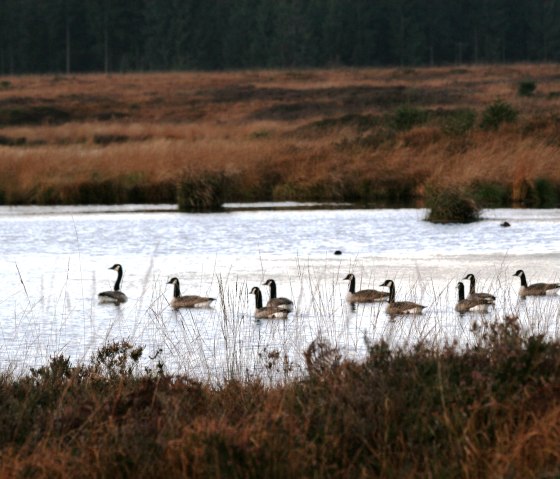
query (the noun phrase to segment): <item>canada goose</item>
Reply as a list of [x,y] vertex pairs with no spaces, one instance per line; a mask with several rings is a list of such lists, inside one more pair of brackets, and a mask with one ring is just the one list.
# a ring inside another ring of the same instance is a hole
[[107,303],[118,304],[126,302],[128,298],[121,290],[120,292],[120,286],[123,274],[123,267],[119,264],[115,264],[108,269],[117,271],[117,278],[115,282],[114,287],[112,291],[106,291],[98,293],[98,299],[100,303]]
[[388,303],[386,310],[387,314],[391,315],[418,314],[422,314],[423,309],[427,307],[413,302],[407,301],[403,301],[395,302],[395,289],[394,282],[389,279],[379,286],[389,287],[389,296]]
[[464,286],[462,282],[458,282],[457,286],[458,292],[458,302],[456,303],[455,310],[460,313],[475,311],[487,312],[489,306],[493,304],[493,300],[491,298],[479,297],[474,297],[465,299],[464,294]]
[[479,298],[488,300],[492,303],[496,302],[495,301],[495,296],[488,293],[481,292],[477,293],[475,291],[475,278],[473,274],[467,274],[462,280],[470,280],[470,285],[469,294],[466,299],[475,299]]
[[290,299],[283,297],[276,297],[276,284],[273,279],[269,279],[262,285],[269,286],[270,290],[270,297],[267,303],[266,307],[274,307],[280,309],[284,309],[288,311],[292,311],[293,307],[293,303]]
[[529,285],[527,283],[525,274],[523,270],[519,270],[513,275],[519,277],[521,281],[521,285],[519,290],[519,294],[521,297],[530,296],[540,296],[556,294],[556,293],[560,287],[560,283],[536,283]]
[[262,302],[262,293],[258,287],[253,287],[249,294],[255,294],[255,304],[256,304],[254,316],[258,319],[269,319],[276,318],[283,319],[287,318],[289,311],[285,309],[280,309],[276,307],[268,307],[270,306],[263,307]]
[[354,274],[348,274],[343,280],[349,280],[349,286],[348,291],[346,297],[347,302],[352,303],[359,303],[378,302],[383,301],[389,299],[390,292],[379,291],[371,289],[360,290],[356,292],[355,287],[356,280]]
[[200,308],[209,307],[212,302],[215,301],[215,298],[207,297],[203,297],[196,295],[191,295],[181,296],[180,290],[180,286],[178,278],[174,277],[169,280],[167,284],[174,284],[174,289],[173,298],[171,302],[171,306],[175,309],[184,308]]

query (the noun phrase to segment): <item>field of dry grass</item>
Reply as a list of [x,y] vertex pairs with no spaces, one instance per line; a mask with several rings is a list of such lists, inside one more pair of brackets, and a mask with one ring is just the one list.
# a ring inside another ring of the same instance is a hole
[[[549,188],[558,193],[560,170],[556,166],[560,157],[560,66],[554,64],[528,65],[521,64],[407,69],[390,68],[274,71],[264,70],[215,73],[159,73],[147,74],[1,77],[0,81],[0,200],[6,203],[62,203],[175,202],[175,185],[184,173],[219,172],[229,178],[226,200],[339,200],[368,202],[374,200],[423,199],[426,188],[483,184],[501,187],[509,200],[528,200],[538,181],[546,180]],[[517,112],[515,121],[492,128],[480,128],[485,111],[499,99]],[[517,90],[523,81],[533,81],[537,90],[526,97]]]

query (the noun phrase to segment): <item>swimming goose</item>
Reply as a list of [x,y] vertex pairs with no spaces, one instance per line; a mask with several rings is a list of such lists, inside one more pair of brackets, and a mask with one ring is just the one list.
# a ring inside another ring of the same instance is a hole
[[474,297],[465,299],[464,294],[464,286],[462,282],[458,282],[457,286],[458,292],[458,301],[455,306],[455,310],[460,313],[462,313],[474,311],[487,312],[490,305],[493,305],[493,299],[489,298],[479,297]]
[[359,303],[378,302],[383,301],[388,299],[390,294],[391,293],[383,291],[379,291],[372,289],[368,289],[362,290],[355,292],[355,285],[356,282],[354,274],[348,274],[343,280],[349,280],[349,288],[346,296],[346,300],[350,303]]
[[477,299],[477,298],[489,300],[493,303],[495,302],[495,296],[488,293],[481,292],[477,293],[475,291],[475,277],[473,274],[469,274],[462,279],[464,280],[470,280],[470,285],[469,294],[466,299]]
[[386,310],[387,314],[391,315],[418,314],[422,314],[423,309],[427,307],[413,302],[407,301],[403,301],[395,302],[395,288],[393,280],[387,280],[382,284],[379,286],[389,287],[389,296],[388,303]]
[[262,319],[269,319],[276,318],[283,319],[287,318],[289,311],[285,309],[280,309],[276,307],[268,307],[270,306],[263,307],[262,302],[262,293],[258,287],[253,287],[249,294],[255,294],[255,303],[256,305],[254,314],[255,318]]
[[536,283],[529,285],[527,283],[525,274],[523,270],[519,270],[513,275],[519,277],[521,281],[521,285],[519,290],[519,294],[521,297],[530,296],[540,296],[556,294],[560,287],[560,283]]
[[209,307],[212,302],[215,301],[215,298],[198,296],[199,295],[191,295],[181,296],[180,289],[180,284],[178,278],[174,277],[169,280],[167,284],[174,284],[174,289],[173,298],[171,302],[171,306],[175,309],[184,308],[200,308]]
[[274,307],[280,309],[284,309],[288,311],[292,311],[293,307],[293,303],[290,299],[283,297],[276,297],[276,284],[273,279],[269,279],[262,285],[269,286],[270,290],[270,297],[267,303],[267,307]]
[[119,264],[115,264],[108,269],[117,271],[117,278],[114,285],[114,289],[111,291],[106,291],[98,293],[98,299],[100,303],[107,303],[118,304],[126,302],[128,298],[121,290],[120,292],[120,286],[123,274],[123,267]]

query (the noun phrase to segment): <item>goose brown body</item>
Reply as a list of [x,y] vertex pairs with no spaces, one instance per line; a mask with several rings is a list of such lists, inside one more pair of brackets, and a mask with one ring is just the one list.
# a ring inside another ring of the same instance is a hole
[[476,292],[476,288],[475,284],[476,284],[475,276],[472,274],[467,274],[462,280],[470,280],[469,293],[466,299],[485,299],[489,303],[494,303],[496,299],[494,295],[488,293],[482,292]]
[[465,300],[464,293],[464,286],[462,282],[458,282],[457,286],[458,292],[458,301],[455,306],[455,310],[460,313],[473,312],[475,311],[486,312],[488,311],[489,306],[493,304],[493,300],[491,298],[477,297],[467,297]]
[[281,309],[276,307],[266,306],[263,307],[262,302],[262,293],[258,287],[253,287],[249,294],[255,295],[255,306],[254,317],[258,319],[283,319],[287,318],[289,311],[285,309]]
[[181,296],[180,288],[180,284],[178,278],[174,277],[166,284],[174,284],[174,291],[173,298],[170,304],[174,309],[185,308],[202,308],[209,307],[214,300],[215,302],[215,298],[199,296],[197,295],[187,295]]
[[531,296],[539,296],[552,295],[557,293],[560,288],[560,283],[534,283],[530,285],[527,282],[525,274],[523,270],[519,270],[513,275],[520,278],[521,284],[519,291],[519,295],[522,297]]
[[269,279],[262,285],[269,286],[270,292],[270,296],[266,306],[280,309],[284,309],[288,311],[292,311],[294,306],[292,301],[285,297],[277,297],[276,287],[276,283],[273,279]]
[[387,280],[379,286],[389,287],[389,295],[388,304],[386,310],[387,314],[393,316],[397,315],[418,314],[422,314],[423,310],[427,307],[410,301],[395,301],[395,288],[393,280]]
[[389,299],[389,292],[370,289],[355,291],[355,286],[356,280],[354,274],[349,274],[342,280],[349,281],[349,286],[348,291],[346,296],[346,300],[350,303],[363,303],[378,302],[385,301]]

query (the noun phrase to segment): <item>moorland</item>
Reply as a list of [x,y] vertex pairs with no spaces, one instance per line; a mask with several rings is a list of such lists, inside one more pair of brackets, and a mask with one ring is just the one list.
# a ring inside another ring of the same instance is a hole
[[151,73],[19,76],[0,78],[0,201],[7,204],[174,203],[177,199],[178,185],[186,179],[188,190],[195,191],[205,184],[219,184],[221,201],[313,200],[357,202],[363,204],[399,202],[421,204],[432,191],[455,187],[466,191],[483,206],[551,206],[557,204],[560,184],[559,154],[560,68],[554,64],[514,64],[412,68],[313,69]]

